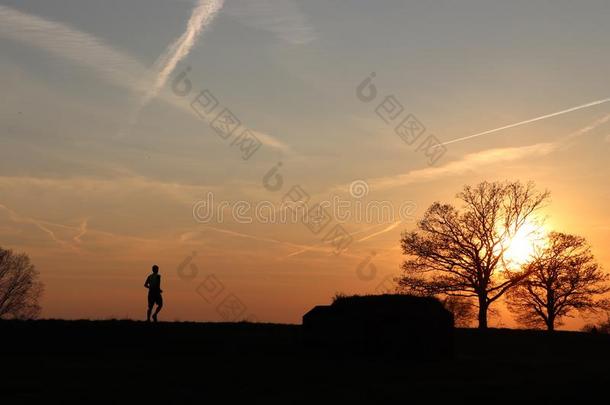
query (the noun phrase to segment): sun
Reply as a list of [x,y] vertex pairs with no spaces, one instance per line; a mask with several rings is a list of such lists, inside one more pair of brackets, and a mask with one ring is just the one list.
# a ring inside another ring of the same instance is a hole
[[527,221],[519,230],[519,231],[508,240],[508,245],[504,254],[505,261],[512,267],[519,267],[529,261],[533,256],[538,248],[542,247],[544,244],[544,227],[534,222]]

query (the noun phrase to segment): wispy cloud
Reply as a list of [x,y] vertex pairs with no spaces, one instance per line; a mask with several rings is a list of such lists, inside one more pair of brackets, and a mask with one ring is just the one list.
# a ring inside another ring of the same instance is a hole
[[402,175],[392,176],[373,179],[368,182],[372,189],[384,189],[407,185],[420,182],[430,181],[449,176],[453,176],[475,171],[484,166],[492,164],[504,163],[530,157],[547,155],[556,150],[559,146],[555,143],[540,143],[521,147],[496,148],[468,154],[462,158],[448,163],[439,167],[431,167],[423,169],[414,170]]
[[[91,34],[79,30],[69,25],[26,13],[0,4],[0,36],[41,49],[53,55],[90,69],[98,74],[107,82],[137,94],[153,94],[148,99],[158,95],[159,99],[172,106],[194,115],[188,103],[165,92],[159,93],[159,83],[165,83],[169,74],[183,55],[192,49],[195,31],[187,24],[187,32],[173,43],[155,65],[162,68],[157,68],[157,75],[153,76],[148,68],[137,59]],[[262,143],[272,148],[287,151],[288,146],[271,135],[256,133]],[[134,121],[137,113],[132,115],[130,122]],[[205,6],[212,0],[200,2]],[[195,23],[199,20],[191,18],[192,22]],[[215,5],[223,2],[215,1]]]
[[272,136],[268,134],[257,131],[253,131],[256,137],[264,144],[271,147],[284,152],[288,153],[292,153],[292,150],[289,145]]
[[213,185],[200,185],[160,181],[137,175],[128,175],[120,177],[102,178],[82,176],[67,178],[59,178],[24,176],[0,176],[0,190],[52,190],[56,193],[63,193],[75,195],[91,195],[95,193],[106,196],[124,198],[128,195],[163,195],[176,202],[190,206],[195,198],[200,198],[204,193],[218,189]]
[[236,0],[229,3],[226,10],[228,15],[238,18],[245,25],[270,32],[285,41],[292,44],[306,44],[316,39],[316,32],[309,22],[307,17],[302,11],[297,3],[293,0]]
[[610,122],[610,114],[607,114],[596,120],[590,124],[568,135],[563,141],[568,141],[582,136],[588,133],[609,122]]
[[0,5],[0,35],[10,39],[43,49],[49,53],[66,59],[94,70],[108,81],[121,86],[127,86],[132,89],[143,90],[142,81],[138,79],[146,70],[145,66],[124,52],[108,45],[102,40],[90,34],[80,31],[62,23],[49,20],[22,12],[6,6]]

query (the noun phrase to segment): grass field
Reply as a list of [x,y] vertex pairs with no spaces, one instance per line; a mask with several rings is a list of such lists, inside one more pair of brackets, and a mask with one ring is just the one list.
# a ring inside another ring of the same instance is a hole
[[414,361],[410,355],[418,347],[406,347],[394,356],[379,357],[348,352],[335,353],[303,346],[300,337],[300,326],[275,324],[171,323],[148,324],[130,321],[1,321],[0,326],[0,403],[159,403],[172,404],[195,403],[329,403],[436,403],[440,401],[506,403],[535,401],[539,404],[586,400],[600,394],[603,402],[610,383],[610,335],[558,332],[552,335],[537,331],[458,329],[455,335],[455,357],[449,360],[435,361]]

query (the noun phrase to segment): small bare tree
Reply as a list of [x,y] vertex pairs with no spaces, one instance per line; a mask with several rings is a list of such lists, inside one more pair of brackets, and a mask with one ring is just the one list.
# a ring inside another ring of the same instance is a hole
[[0,318],[35,318],[41,310],[38,301],[42,293],[43,286],[39,279],[38,273],[26,254],[16,254],[9,250],[5,250],[0,247]]
[[503,257],[512,237],[529,221],[548,199],[549,192],[537,192],[533,183],[523,184],[519,182],[483,182],[476,186],[467,186],[456,196],[463,204],[461,211],[450,204],[433,203],[418,223],[418,230],[404,233],[401,240],[402,252],[409,257],[402,265],[404,275],[398,279],[399,289],[404,292],[422,295],[449,295],[476,299],[478,304],[478,317],[479,329],[487,328],[488,307],[525,276],[521,271],[510,269]]
[[535,256],[525,267],[529,276],[507,294],[508,301],[508,308],[517,315],[517,319],[521,324],[531,327],[546,327],[549,331],[553,331],[557,325],[561,325],[562,318],[570,316],[571,312],[575,310],[584,312],[607,308],[607,300],[600,299],[600,295],[610,291],[608,275],[604,274],[595,260],[590,247],[584,238],[577,236],[556,232],[550,232],[546,245],[538,250]]

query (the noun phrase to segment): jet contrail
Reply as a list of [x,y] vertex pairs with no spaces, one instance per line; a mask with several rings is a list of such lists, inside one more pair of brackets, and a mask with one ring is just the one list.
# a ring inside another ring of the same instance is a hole
[[22,216],[6,206],[0,203],[0,209],[4,210],[8,213],[11,220],[17,223],[24,223],[33,225],[43,232],[47,234],[52,240],[58,244],[63,247],[67,247],[75,251],[79,251],[76,247],[69,243],[58,238],[52,230],[41,221],[26,217]]
[[392,230],[402,223],[402,221],[398,221],[381,230],[358,240],[357,241],[357,242],[361,242],[365,241],[382,234],[388,232]]
[[[317,244],[313,244],[305,247],[299,250],[289,254],[279,259],[281,260],[301,254],[311,250],[315,250],[329,252],[332,250],[329,248],[325,249],[315,248],[319,245],[324,243],[319,243]],[[350,236],[352,236],[366,232],[372,229],[385,224],[376,224],[371,226],[351,233]]]
[[199,0],[192,12],[187,24],[185,32],[172,43],[166,49],[155,62],[152,69],[155,76],[152,86],[144,94],[139,104],[131,114],[126,129],[121,129],[117,135],[119,137],[126,135],[137,122],[141,112],[148,103],[157,96],[166,83],[169,77],[179,62],[189,54],[203,30],[209,25],[223,5],[224,0]]
[[140,109],[152,100],[166,84],[168,78],[174,70],[177,64],[188,55],[202,32],[213,20],[223,6],[224,0],[199,0],[191,15],[186,27],[186,31],[170,45],[162,55],[157,60],[154,65],[157,72],[157,76],[151,89],[147,92],[142,100]]
[[86,217],[81,223],[79,227],[79,232],[73,239],[74,242],[78,243],[82,243],[82,239],[81,238],[87,233],[88,229],[88,220]]
[[299,251],[289,255],[280,259],[282,259],[298,254],[302,253],[309,250],[314,250],[322,252],[332,252],[332,248],[324,248],[316,247],[313,245],[309,246],[301,245],[293,243],[270,238],[261,237],[253,235],[210,226],[206,225],[200,225],[201,227],[212,230],[222,233],[230,235],[259,241],[272,243],[300,249]]
[[464,137],[454,139],[443,143],[437,146],[450,144],[466,140],[482,136],[523,125],[545,119],[553,117],[575,111],[591,107],[605,103],[610,102],[610,98],[606,98],[601,100],[595,101],[582,105],[556,112],[537,117],[523,121],[512,124],[489,130],[475,134]]

